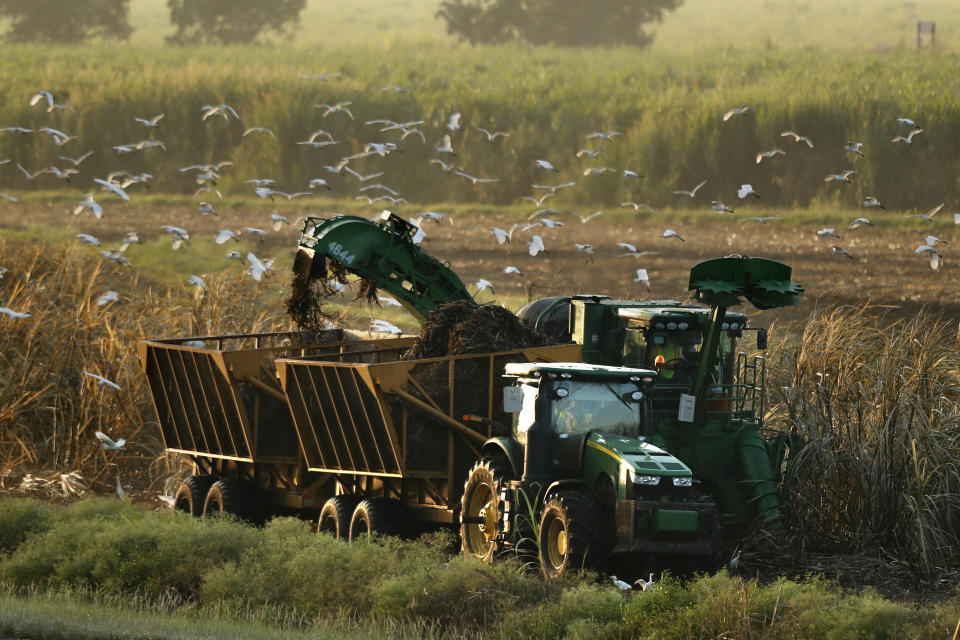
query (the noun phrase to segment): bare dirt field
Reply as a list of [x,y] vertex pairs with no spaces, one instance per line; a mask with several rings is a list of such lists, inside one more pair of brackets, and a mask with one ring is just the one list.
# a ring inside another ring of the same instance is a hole
[[[516,310],[529,298],[572,293],[592,293],[624,298],[688,299],[689,267],[700,261],[732,254],[767,257],[793,266],[793,279],[807,289],[799,307],[763,312],[763,323],[805,319],[817,305],[832,303],[870,304],[890,307],[891,316],[911,316],[923,309],[943,314],[947,323],[960,318],[960,302],[957,298],[960,264],[952,258],[953,244],[936,243],[943,257],[938,271],[931,270],[928,255],[914,253],[930,233],[951,243],[957,234],[951,220],[923,220],[885,212],[871,217],[875,224],[847,230],[847,221],[863,213],[837,214],[827,221],[804,212],[773,212],[787,219],[760,223],[744,220],[745,215],[683,211],[643,215],[614,209],[585,223],[570,213],[551,214],[549,218],[566,223],[552,230],[542,226],[514,230],[512,241],[499,246],[489,228],[496,226],[509,231],[514,224],[527,225],[526,212],[516,207],[500,211],[492,209],[453,211],[448,221],[423,223],[427,236],[422,246],[439,260],[448,261],[472,291],[479,278],[491,281],[496,294],[478,293],[478,300],[496,300]],[[130,231],[139,231],[142,244],[131,247],[126,256],[149,278],[185,281],[191,273],[215,273],[239,266],[222,258],[227,251],[238,250],[277,259],[272,285],[285,288],[287,270],[298,239],[298,219],[304,215],[331,215],[336,211],[371,217],[379,212],[373,208],[357,210],[349,203],[278,207],[244,201],[216,205],[217,216],[200,215],[191,201],[175,198],[169,203],[107,205],[103,220],[94,220],[88,213],[75,217],[68,214],[73,205],[59,202],[32,202],[0,206],[0,228],[8,233],[16,229],[60,243],[75,243],[75,233],[93,233],[107,249]],[[173,252],[160,226],[171,223],[189,229],[192,245]],[[212,240],[220,228],[240,231],[241,242],[216,246]],[[526,243],[535,233],[541,236],[547,251],[530,257]],[[291,223],[271,232],[269,216],[279,210]],[[246,225],[270,231],[260,242],[240,230]],[[629,257],[617,246],[627,242],[648,255]],[[650,288],[634,281],[638,267],[648,270]],[[412,219],[424,210],[410,205],[396,212]],[[817,229],[832,226],[840,237],[818,237]],[[684,240],[660,238],[667,228],[677,231]],[[398,317],[405,329],[416,330],[413,318]],[[575,243],[592,245],[593,255],[578,252]],[[852,255],[831,255],[832,246],[842,246]],[[523,275],[506,275],[505,266],[516,266]]]

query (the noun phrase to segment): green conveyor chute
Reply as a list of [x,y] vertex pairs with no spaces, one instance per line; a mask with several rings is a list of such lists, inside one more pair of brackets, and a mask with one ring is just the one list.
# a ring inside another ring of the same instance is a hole
[[394,214],[385,211],[377,221],[355,216],[338,216],[330,218],[308,217],[304,220],[294,271],[307,278],[326,277],[326,258],[336,259],[350,272],[375,283],[376,287],[390,293],[412,314],[422,323],[438,305],[461,299],[472,299],[464,284],[448,264],[441,263],[421,249],[413,240],[417,228],[413,224]]

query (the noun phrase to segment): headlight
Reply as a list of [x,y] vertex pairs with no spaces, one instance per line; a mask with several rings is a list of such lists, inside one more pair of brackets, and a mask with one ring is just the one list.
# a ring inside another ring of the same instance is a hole
[[634,482],[637,484],[649,486],[655,486],[659,484],[660,480],[660,476],[643,475],[639,475],[634,478]]
[[680,476],[678,477],[673,477],[673,485],[676,487],[692,487],[692,476]]

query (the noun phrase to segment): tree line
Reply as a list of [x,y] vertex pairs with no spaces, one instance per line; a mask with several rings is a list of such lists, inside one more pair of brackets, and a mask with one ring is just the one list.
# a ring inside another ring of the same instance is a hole
[[[177,30],[166,39],[171,44],[240,44],[256,42],[267,31],[282,35],[295,29],[307,0],[167,0],[171,23]],[[73,44],[97,37],[111,39],[127,40],[133,32],[129,19],[129,0],[0,0],[0,19],[8,19],[9,25],[2,38],[9,42],[41,42],[55,44]]]
[[[653,38],[642,26],[662,19],[664,12],[674,10],[682,4],[682,0],[522,0],[442,0],[436,16],[446,22],[447,32],[473,44],[525,41],[530,43],[575,46],[648,45]],[[307,0],[167,0],[171,23],[177,30],[166,39],[170,44],[242,44],[255,42],[265,33],[288,34],[297,27]],[[133,31],[129,18],[129,0],[0,0],[0,19],[7,19],[9,26],[3,37],[7,42],[42,42],[56,44],[73,44],[93,38],[128,39]]]

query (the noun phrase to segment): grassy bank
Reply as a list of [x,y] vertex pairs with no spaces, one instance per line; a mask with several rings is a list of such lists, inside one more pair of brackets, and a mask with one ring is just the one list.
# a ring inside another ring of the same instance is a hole
[[[291,519],[275,520],[261,530],[231,522],[203,521],[168,512],[157,513],[116,500],[83,500],[66,507],[5,498],[0,504],[0,539],[7,554],[0,562],[1,600],[0,633],[46,630],[54,638],[69,620],[86,616],[90,636],[79,633],[72,637],[105,637],[107,631],[154,632],[152,637],[181,637],[190,630],[228,633],[239,622],[277,628],[273,637],[299,637],[278,633],[292,628],[303,633],[327,630],[348,637],[368,635],[374,629],[386,630],[386,637],[420,636],[535,638],[708,638],[723,634],[744,638],[944,638],[956,622],[957,600],[921,605],[889,601],[869,590],[849,592],[821,579],[761,583],[723,573],[682,582],[665,576],[654,590],[623,594],[605,579],[598,582],[586,575],[561,583],[545,583],[509,557],[490,565],[449,553],[450,538],[443,536],[403,543],[390,540],[349,545],[311,532],[307,524]],[[37,620],[57,602],[62,602],[61,623]],[[150,618],[144,612],[156,605],[162,616]],[[119,614],[97,621],[96,617],[120,609]]]
[[278,608],[269,612],[248,608],[239,611],[223,608],[169,607],[163,603],[130,597],[103,596],[80,590],[44,591],[28,590],[22,595],[11,589],[3,589],[0,595],[0,634],[21,638],[42,638],[46,640],[111,640],[118,638],[133,640],[193,640],[200,638],[211,640],[324,640],[331,639],[363,640],[443,637],[419,625],[399,625],[388,622],[360,624],[345,619],[338,629],[327,619],[320,624],[289,613],[286,617]]
[[[403,153],[362,158],[350,166],[363,173],[385,171],[384,181],[413,203],[461,201],[506,204],[531,193],[530,184],[578,180],[577,188],[563,191],[550,206],[644,200],[656,207],[679,202],[673,192],[707,180],[702,197],[732,200],[740,183],[750,182],[769,205],[857,207],[864,195],[874,195],[892,209],[923,210],[956,195],[957,162],[951,142],[960,133],[960,107],[943,91],[960,66],[956,55],[948,52],[830,53],[815,50],[737,51],[726,57],[706,53],[652,54],[625,48],[590,51],[516,46],[470,48],[436,43],[417,45],[385,43],[362,48],[277,49],[273,48],[131,48],[107,45],[78,49],[7,46],[0,80],[12,98],[0,106],[0,123],[36,129],[50,125],[78,138],[58,148],[47,135],[2,135],[0,157],[14,160],[0,168],[0,185],[11,192],[61,185],[52,175],[29,180],[14,166],[16,161],[32,172],[93,149],[72,182],[84,186],[116,169],[153,174],[152,190],[191,192],[197,187],[181,166],[230,159],[236,164],[223,170],[219,186],[224,193],[251,192],[246,179],[272,177],[287,191],[303,191],[312,177],[328,177],[334,194],[356,196],[355,180],[326,173],[324,167],[374,141],[397,141]],[[452,135],[458,161],[470,175],[499,178],[501,182],[479,186],[430,164],[451,113],[463,113],[462,129]],[[423,120],[424,140],[381,131],[363,122],[382,118],[400,121]],[[36,87],[46,87],[75,109],[52,115],[28,103]],[[893,135],[907,133],[894,119],[912,116],[925,131],[912,145],[891,143]],[[110,148],[151,137],[165,141],[166,148],[119,156]],[[201,106],[224,103],[235,107],[242,120],[201,119]],[[636,170],[646,178],[625,180],[616,173],[583,176],[584,169],[594,165]],[[339,144],[319,149],[295,144],[323,127]],[[855,184],[823,183],[825,175],[856,167]],[[340,112],[326,116],[315,104],[349,102],[355,120]],[[813,150],[779,136],[787,128],[811,136],[815,143]],[[321,83],[298,77],[321,69],[342,71],[343,76]],[[756,153],[778,145],[788,156],[757,165]],[[166,113],[158,131],[147,131],[133,119]],[[585,146],[602,146],[604,154],[593,163],[574,157]],[[613,130],[624,134],[608,144],[586,139],[589,132]],[[720,118],[726,110],[745,103],[752,110],[726,123]],[[840,149],[848,139],[865,143],[864,159]],[[535,159],[549,159],[560,172],[550,176],[534,168]],[[242,135],[248,126],[270,127],[278,136]],[[477,127],[511,132],[490,144]],[[412,87],[412,93],[399,95],[380,90],[390,84]]]

